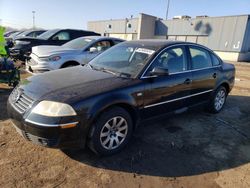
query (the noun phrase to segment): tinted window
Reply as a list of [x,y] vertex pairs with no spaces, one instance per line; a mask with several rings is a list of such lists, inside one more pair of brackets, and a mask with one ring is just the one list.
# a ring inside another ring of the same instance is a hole
[[60,30],[54,29],[56,30],[49,30],[45,32],[38,36],[40,37],[37,38],[45,39],[46,40],[53,36],[55,33],[59,31]]
[[220,60],[213,54],[211,54],[213,66],[221,65],[220,64]]
[[93,44],[89,49],[92,47],[98,48],[97,49],[97,51],[103,51],[111,47],[111,42],[107,40],[103,40],[105,41],[99,41]]
[[199,69],[203,68],[212,67],[212,65],[209,53],[207,50],[201,48],[195,47],[189,47],[191,56],[192,64],[192,68],[195,69]]
[[154,61],[149,69],[149,71],[147,74],[149,75],[149,73],[155,67],[161,67],[167,69],[168,69],[169,73],[173,73],[180,72],[187,70],[187,64],[185,54],[184,56],[185,52],[184,49],[181,47],[175,47],[177,48],[172,48],[167,50],[159,55]]
[[64,31],[62,32],[60,32],[53,37],[53,40],[70,40],[70,34],[68,32]]
[[82,49],[86,47],[89,43],[93,41],[93,39],[85,38],[81,38],[83,37],[79,38],[78,38],[68,42],[61,46],[63,46],[68,48],[77,49]]

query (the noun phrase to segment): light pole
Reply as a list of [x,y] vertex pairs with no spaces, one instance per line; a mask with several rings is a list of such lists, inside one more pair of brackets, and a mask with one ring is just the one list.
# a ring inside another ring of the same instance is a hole
[[35,11],[32,11],[33,17],[33,29],[35,29]]
[[169,11],[170,0],[167,0],[167,4],[166,17],[166,21],[168,19],[168,15]]

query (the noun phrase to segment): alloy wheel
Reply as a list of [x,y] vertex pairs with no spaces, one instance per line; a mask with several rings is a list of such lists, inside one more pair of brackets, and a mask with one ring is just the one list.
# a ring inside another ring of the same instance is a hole
[[126,120],[122,117],[120,116],[116,116],[107,121],[103,127],[100,134],[100,140],[102,147],[106,148],[104,149],[112,150],[119,147],[124,141],[127,135],[128,131],[128,124]]
[[226,93],[222,88],[221,91],[220,89],[216,95],[214,103],[214,106],[217,111],[220,111],[222,108],[225,102],[226,97]]

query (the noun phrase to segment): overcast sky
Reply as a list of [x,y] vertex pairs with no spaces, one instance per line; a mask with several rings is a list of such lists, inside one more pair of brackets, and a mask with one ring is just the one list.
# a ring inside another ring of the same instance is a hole
[[[10,26],[17,28],[28,28],[32,27],[32,10],[36,11],[35,15],[36,19],[36,26],[47,29],[58,28],[73,28],[86,29],[88,21],[125,18],[131,16],[138,17],[139,12],[153,15],[162,18],[166,17],[167,0],[0,0],[0,13],[1,25]],[[250,0],[170,0],[169,17],[171,18],[176,15],[189,15],[193,17],[198,15],[221,16],[230,15],[250,14]]]

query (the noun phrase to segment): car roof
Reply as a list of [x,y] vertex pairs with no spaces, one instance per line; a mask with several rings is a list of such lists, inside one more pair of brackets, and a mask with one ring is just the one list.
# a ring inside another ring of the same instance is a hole
[[169,40],[161,39],[143,39],[139,40],[128,41],[125,43],[129,43],[143,45],[148,46],[163,47],[175,44],[179,44],[184,43],[186,42],[178,41]]
[[125,41],[123,39],[111,37],[99,36],[85,36],[83,37],[79,37],[78,40],[79,38],[86,39],[90,39],[99,40],[103,40],[107,39],[108,40],[116,40]]
[[140,40],[125,41],[123,44],[136,44],[138,45],[151,47],[158,50],[166,47],[179,44],[188,45],[193,45],[201,47],[206,49],[210,51],[212,50],[202,45],[196,43],[181,41],[174,40],[160,39],[142,39]]

